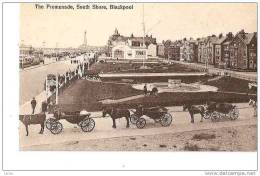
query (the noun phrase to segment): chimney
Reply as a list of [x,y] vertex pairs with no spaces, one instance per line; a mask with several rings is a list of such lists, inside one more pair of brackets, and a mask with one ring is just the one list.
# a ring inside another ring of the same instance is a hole
[[233,38],[233,36],[232,32],[228,32],[230,33],[226,34],[226,36],[229,40]]
[[220,39],[224,36],[223,35],[221,32],[219,35],[219,39]]
[[243,28],[239,33],[240,35],[241,33],[241,36],[244,40],[245,38],[245,32]]

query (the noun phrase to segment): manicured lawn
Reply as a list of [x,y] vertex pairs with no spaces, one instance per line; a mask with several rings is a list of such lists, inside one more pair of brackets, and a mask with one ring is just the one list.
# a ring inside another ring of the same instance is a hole
[[203,104],[209,101],[222,102],[238,103],[239,102],[248,102],[249,98],[247,95],[236,94],[232,93],[232,94],[228,93],[214,92],[203,92],[199,93],[162,93],[157,96],[150,96],[133,100],[122,103],[117,107],[126,108],[135,108],[140,104],[144,105],[146,107],[151,107],[160,105],[163,106],[180,106],[184,104]]
[[79,110],[86,109],[89,111],[93,111],[102,109],[102,104],[98,101],[105,99],[118,99],[130,96],[137,95],[142,93],[142,91],[133,89],[130,85],[124,84],[105,83],[99,82],[93,82],[85,80],[77,80],[75,83],[62,92],[59,96],[59,104],[62,108],[63,110],[74,111]]
[[177,73],[182,72],[198,72],[198,70],[192,69],[187,67],[180,64],[174,64],[170,65],[163,63],[147,63],[144,65],[150,68],[148,69],[140,69],[140,68],[142,65],[142,63],[115,63],[117,64],[109,63],[96,63],[90,67],[92,70],[96,70],[97,72],[110,73],[120,73],[118,72],[125,73],[149,73],[164,73],[173,72]]
[[248,83],[250,83],[250,81],[238,79],[237,78],[225,77],[215,81],[209,82],[206,81],[205,84],[213,86],[218,87],[219,91],[225,91],[234,92],[238,92],[247,93],[248,89]]
[[[132,108],[136,108],[137,105],[142,104],[148,107],[161,105],[164,106],[173,106],[182,105],[186,103],[197,104],[201,104],[207,101],[228,102],[234,103],[235,102],[247,102],[250,97],[245,94],[237,94],[240,93],[247,93],[247,81],[237,79],[233,78],[222,78],[222,79],[209,82],[206,84],[212,85],[218,87],[220,91],[229,92],[239,92],[237,93],[209,92],[193,93],[161,93],[157,96],[149,96],[142,98],[137,99],[114,105],[113,106],[117,107]],[[96,111],[101,110],[104,106],[98,101],[105,99],[118,99],[135,95],[142,94],[142,91],[133,89],[130,84],[118,84],[112,83],[92,82],[85,80],[78,80],[63,92],[61,94],[59,97],[59,103],[64,111],[73,111],[85,109],[89,111]]]

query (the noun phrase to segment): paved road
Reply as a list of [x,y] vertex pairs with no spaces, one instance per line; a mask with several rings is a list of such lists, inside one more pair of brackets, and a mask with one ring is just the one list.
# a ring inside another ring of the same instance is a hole
[[43,91],[44,87],[44,82],[47,75],[48,74],[58,74],[56,73],[62,74],[71,69],[71,70],[77,66],[73,64],[70,64],[70,61],[60,61],[54,63],[30,69],[21,70],[20,73],[20,98],[19,105],[21,105],[25,103],[31,99],[33,97],[38,95]]
[[[20,123],[19,131],[20,141],[20,147],[24,148],[35,145],[41,145],[50,144],[73,141],[79,140],[85,140],[105,138],[109,138],[127,136],[149,135],[169,133],[175,133],[179,132],[206,129],[212,129],[226,127],[257,124],[257,118],[253,117],[253,109],[248,107],[248,104],[242,103],[238,105],[240,113],[240,117],[235,121],[231,121],[226,119],[219,122],[211,122],[211,120],[206,120],[202,123],[200,123],[200,116],[198,115],[195,116],[195,124],[190,124],[190,118],[188,112],[183,112],[181,107],[168,107],[169,111],[173,116],[173,120],[172,124],[168,127],[163,127],[159,124],[155,124],[152,120],[147,117],[144,118],[147,120],[147,126],[143,129],[137,129],[136,126],[131,124],[129,129],[125,128],[126,124],[126,120],[124,118],[116,120],[117,124],[117,129],[112,129],[112,122],[111,118],[95,118],[96,126],[94,130],[90,133],[86,133],[82,132],[80,128],[63,120],[59,121],[63,124],[64,129],[62,133],[58,135],[53,135],[46,129],[43,135],[38,134],[40,127],[39,125],[31,125],[29,128],[29,133],[30,133],[28,137],[25,136],[25,130],[24,125]],[[92,117],[101,117],[101,112],[91,114]]]

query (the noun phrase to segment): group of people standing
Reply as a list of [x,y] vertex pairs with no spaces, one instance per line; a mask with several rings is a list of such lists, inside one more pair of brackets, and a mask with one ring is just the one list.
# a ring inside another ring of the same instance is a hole
[[153,87],[151,91],[149,93],[147,86],[147,84],[145,84],[143,90],[145,96],[149,95],[153,95],[157,96],[158,95],[158,91],[157,87]]

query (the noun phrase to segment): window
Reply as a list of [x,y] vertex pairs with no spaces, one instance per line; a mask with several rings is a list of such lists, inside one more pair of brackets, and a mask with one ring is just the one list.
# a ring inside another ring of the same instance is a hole
[[246,50],[245,49],[243,53],[245,57],[246,56],[247,56]]
[[136,51],[136,55],[141,56],[141,55],[145,55],[146,52],[144,51]]
[[256,57],[256,53],[252,52],[250,54],[251,57]]

